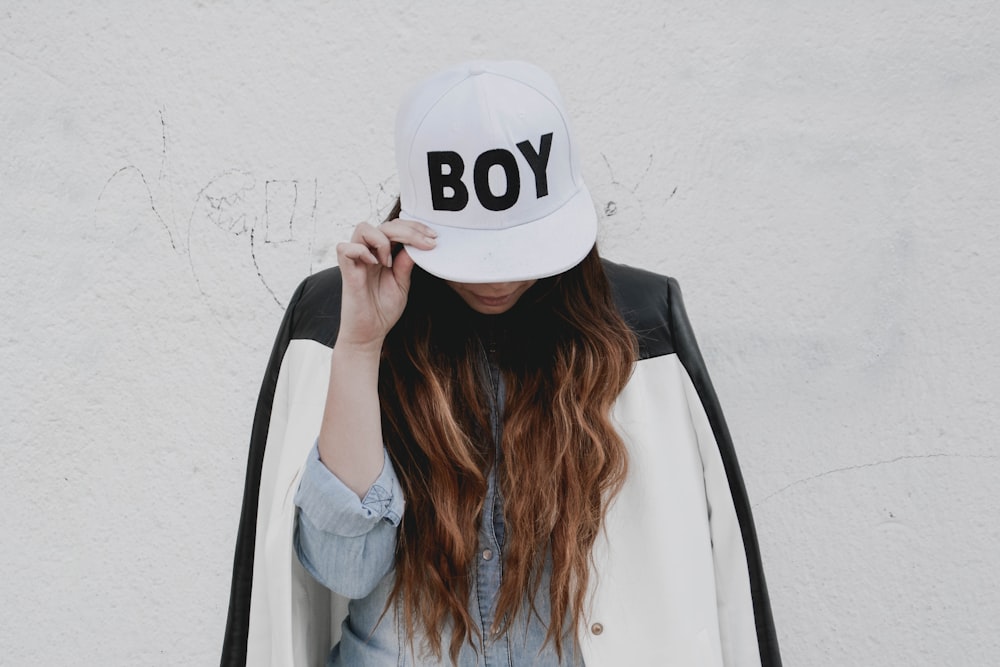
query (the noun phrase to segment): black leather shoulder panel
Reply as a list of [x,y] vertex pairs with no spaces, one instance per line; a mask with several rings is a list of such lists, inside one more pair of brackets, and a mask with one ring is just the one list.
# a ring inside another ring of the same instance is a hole
[[675,351],[670,323],[670,300],[672,279],[649,271],[603,260],[604,267],[610,283],[614,300],[622,316],[635,333],[639,343],[640,360],[669,354]]
[[299,299],[289,306],[293,311],[291,321],[291,339],[310,339],[330,347],[334,345],[339,327],[339,321],[341,305],[342,279],[340,269],[334,267],[319,272],[306,278],[300,287]]
[[[641,360],[675,352],[670,324],[671,278],[648,271],[603,260],[614,300],[627,324],[632,328],[638,338]],[[339,325],[342,280],[339,268],[334,267],[305,278],[297,293],[297,299],[291,304],[290,339],[310,339],[331,347],[335,342]]]

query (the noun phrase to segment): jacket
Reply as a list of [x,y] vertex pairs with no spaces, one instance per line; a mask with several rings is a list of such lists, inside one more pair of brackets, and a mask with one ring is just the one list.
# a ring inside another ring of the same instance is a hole
[[[577,635],[586,667],[628,665],[684,667],[780,667],[781,663],[753,519],[730,435],[685,311],[676,280],[605,260],[604,264],[617,306],[639,341],[639,355],[631,378],[616,402],[613,416],[629,452],[629,474],[622,489],[609,508],[602,533],[595,546],[587,612]],[[221,664],[282,667],[322,665],[338,637],[347,602],[320,585],[302,567],[294,553],[295,493],[323,414],[331,351],[336,338],[340,311],[341,275],[336,267],[309,277],[297,289],[285,314],[261,388],[251,437],[242,512],[238,531],[229,611]]]

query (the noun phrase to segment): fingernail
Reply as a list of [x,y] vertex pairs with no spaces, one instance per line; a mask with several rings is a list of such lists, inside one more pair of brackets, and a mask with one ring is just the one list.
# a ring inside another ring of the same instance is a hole
[[426,242],[432,245],[436,245],[436,238],[435,238],[431,236],[426,236],[424,237]]

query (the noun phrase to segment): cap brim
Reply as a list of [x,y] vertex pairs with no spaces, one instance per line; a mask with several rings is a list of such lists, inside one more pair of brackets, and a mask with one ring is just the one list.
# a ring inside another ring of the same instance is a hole
[[[587,189],[581,186],[576,194],[561,207],[546,217],[513,227],[495,230],[473,230],[446,226],[419,219],[438,233],[436,248],[429,250],[422,250],[406,245],[407,252],[422,269],[442,279],[466,283],[512,282],[542,278],[561,273],[577,265],[589,252],[596,240],[597,214]],[[399,217],[414,220],[403,211]]]

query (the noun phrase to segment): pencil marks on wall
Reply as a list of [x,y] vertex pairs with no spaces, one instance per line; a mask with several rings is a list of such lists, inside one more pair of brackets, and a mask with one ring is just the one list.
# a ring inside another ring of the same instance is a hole
[[161,132],[161,153],[159,170],[157,180],[163,180],[166,174],[168,146],[167,133],[167,127],[165,114],[166,112],[165,107],[161,107],[158,112]]
[[259,308],[262,299],[283,310],[297,283],[316,269],[314,253],[319,179],[292,179],[259,178],[249,170],[231,169],[214,176],[197,194],[187,225],[186,248],[192,274],[199,291],[222,326],[239,339],[243,314]]
[[[164,231],[171,248],[177,249],[174,235],[158,209],[149,185],[142,171],[134,165],[127,165],[118,169],[108,178],[97,197],[98,209],[102,204],[113,207],[116,205],[116,198],[122,190],[141,188],[139,195],[143,205],[148,205],[148,208]],[[133,184],[125,184],[124,181],[133,181]]]
[[146,152],[147,161],[133,160],[114,170],[104,181],[95,203],[95,224],[109,257],[139,258],[141,266],[169,265],[173,256],[179,269],[187,273],[198,297],[220,327],[233,339],[248,342],[248,331],[257,319],[266,319],[259,326],[269,332],[300,281],[312,273],[336,264],[335,242],[347,238],[355,225],[363,221],[378,223],[394,204],[398,188],[395,175],[372,184],[354,170],[342,169],[321,177],[311,174],[263,174],[252,168],[228,168],[211,175],[195,188],[196,180],[179,178],[172,131],[166,108],[159,108],[151,127],[156,127],[155,148]]
[[649,176],[654,164],[654,154],[650,153],[645,163],[624,162],[600,153],[605,172],[604,177],[589,185],[591,192],[600,213],[608,226],[613,226],[615,230],[615,237],[601,237],[601,248],[627,257],[630,249],[619,247],[615,239],[633,239],[641,230],[647,221],[643,202],[648,200],[660,206],[671,198],[676,191],[676,186],[668,197],[662,198],[655,191],[651,194],[645,190],[650,186]]
[[191,215],[191,222],[198,215],[202,215],[219,229],[238,235],[246,233],[251,229],[253,221],[247,219],[253,215],[251,197],[256,186],[256,180],[251,173],[239,170],[228,170],[213,178],[199,191],[195,199],[195,205]]
[[[254,266],[261,283],[278,305],[283,305],[279,296],[269,284],[265,274],[270,262],[280,262],[284,256],[282,246],[295,248],[297,243],[301,245],[307,256],[311,257],[315,232],[318,185],[317,178],[310,183],[301,183],[296,180],[265,180],[263,234],[257,233],[256,228],[251,229],[250,250]],[[308,273],[312,273],[314,267],[310,264]],[[300,189],[303,195],[300,199]]]

